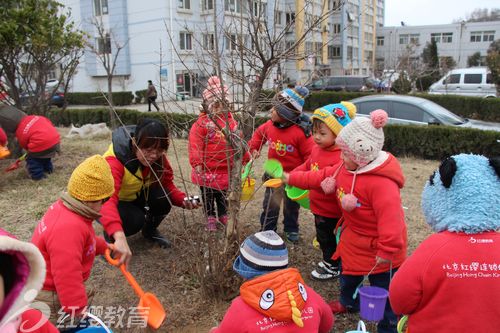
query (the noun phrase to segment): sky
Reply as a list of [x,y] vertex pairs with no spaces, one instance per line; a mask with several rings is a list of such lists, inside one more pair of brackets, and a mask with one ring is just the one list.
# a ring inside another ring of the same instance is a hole
[[500,8],[500,0],[475,0],[471,1],[467,0],[385,0],[385,26],[400,26],[402,20],[407,25],[420,25],[443,24],[447,24],[458,18],[463,18],[477,8]]

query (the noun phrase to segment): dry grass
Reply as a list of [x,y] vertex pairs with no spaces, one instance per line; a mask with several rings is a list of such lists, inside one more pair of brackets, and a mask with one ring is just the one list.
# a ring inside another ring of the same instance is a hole
[[[175,208],[159,228],[174,242],[174,247],[167,251],[149,245],[138,235],[131,237],[129,241],[134,255],[130,269],[144,289],[157,295],[168,311],[166,324],[161,327],[160,332],[206,332],[221,319],[240,282],[230,271],[230,258],[224,268],[227,279],[221,287],[229,290],[226,299],[216,301],[203,292],[202,284],[212,283],[210,280],[201,280],[202,276],[211,276],[205,271],[209,244],[217,251],[221,251],[223,244],[221,235],[208,239],[204,227],[201,210],[193,212]],[[73,168],[90,155],[105,152],[110,138],[88,139],[67,139],[62,140],[63,154],[54,159],[55,173],[41,182],[34,182],[26,178],[26,171],[22,169],[3,175],[0,180],[0,226],[24,240],[29,240],[37,221],[65,187]],[[430,233],[420,211],[420,196],[424,183],[438,163],[434,161],[425,161],[402,157],[401,161],[407,181],[402,193],[408,227],[410,253]],[[315,234],[311,212],[302,210],[300,215],[301,231],[300,244],[289,247],[291,264],[301,270],[307,283],[321,294],[327,301],[338,296],[338,282],[320,282],[310,279],[309,274],[320,257],[320,253],[310,245]],[[136,305],[138,300],[117,270],[100,258],[95,263],[90,282],[99,289],[93,304],[101,306],[122,306],[126,308]],[[175,140],[169,152],[169,158],[175,170],[177,186],[189,192],[196,194],[196,187],[189,183],[190,170],[187,153],[187,141]],[[254,200],[243,205],[241,220],[243,236],[259,229],[258,217],[261,211],[263,188],[257,188]],[[333,332],[342,332],[354,328],[358,319],[357,315],[337,316]],[[255,175],[262,174],[262,158],[255,165]],[[132,332],[140,330],[114,328],[114,332]],[[0,161],[2,171],[11,161]],[[63,137],[68,129],[59,129]],[[96,228],[100,233],[100,227],[96,224]],[[375,331],[372,325],[369,330]]]

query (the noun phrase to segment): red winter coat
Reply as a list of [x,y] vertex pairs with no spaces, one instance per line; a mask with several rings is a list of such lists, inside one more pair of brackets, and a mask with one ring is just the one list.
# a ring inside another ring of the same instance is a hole
[[[192,167],[191,176],[193,183],[202,186],[213,188],[219,190],[227,190],[229,183],[229,167],[233,167],[233,156],[235,152],[226,141],[224,131],[226,131],[226,126],[229,125],[229,132],[234,134],[238,125],[230,112],[223,115],[215,116],[216,123],[213,122],[206,113],[202,113],[192,126],[189,135],[189,160]],[[202,166],[202,173],[196,172],[195,167]],[[244,162],[248,161],[249,155],[248,152],[244,158]]]
[[249,143],[250,151],[260,151],[265,142],[269,144],[268,153],[268,159],[275,159],[282,163],[284,171],[289,172],[306,161],[310,154],[314,143],[312,137],[306,137],[303,130],[299,126],[295,125],[285,128],[279,128],[273,125],[273,121],[269,120],[257,128],[254,133]]
[[390,302],[395,314],[409,314],[408,328],[410,333],[417,332],[441,332],[445,333],[466,332],[499,332],[500,304],[500,232],[486,232],[477,234],[454,233],[446,231],[432,235],[421,243],[415,251],[403,264],[395,275],[390,285]]
[[[292,268],[272,272],[246,281],[240,288],[240,296],[233,300],[222,321],[218,327],[210,331],[210,333],[255,333],[259,332],[280,333],[328,333],[332,328],[334,319],[331,309],[319,295],[305,284],[299,272]],[[293,298],[296,305],[295,310],[301,313],[301,317],[304,327],[297,326],[292,320],[292,310],[289,293]],[[264,293],[268,292],[273,291],[274,296],[271,305],[268,301],[266,310],[261,306]],[[281,321],[275,318],[282,318]]]
[[0,126],[0,146],[5,146],[7,142],[7,136],[4,130]]
[[45,260],[47,270],[43,290],[56,291],[62,307],[70,313],[72,308],[77,307],[79,313],[87,304],[87,297],[84,283],[89,277],[95,256],[104,254],[107,247],[106,243],[102,237],[96,237],[92,224],[92,220],[84,217],[68,209],[60,199],[50,207],[34,230],[32,241],[39,249]]
[[31,153],[38,153],[49,149],[60,143],[60,135],[49,119],[45,117],[36,115],[30,115],[22,118],[16,130],[16,137],[21,147]]
[[[349,212],[342,209],[344,220],[340,240],[334,258],[342,257],[343,274],[352,275],[366,275],[376,263],[376,256],[392,261],[392,268],[399,267],[406,258],[407,234],[400,194],[400,189],[404,184],[404,177],[399,163],[395,157],[388,153],[382,151],[374,161],[357,171],[356,180],[353,193],[358,199],[358,207]],[[338,166],[334,166],[315,172],[297,172],[290,174],[290,184],[299,187],[303,186],[320,188],[321,181],[334,174]],[[342,167],[336,178],[336,194],[339,204],[342,197],[346,194],[351,193],[354,173]],[[390,265],[382,264],[373,270],[374,274],[388,271]]]
[[[333,166],[341,161],[340,154],[341,156],[341,150],[336,146],[327,150],[321,148],[317,145],[314,145],[309,158],[301,165],[293,170],[292,172],[299,171],[317,171],[329,166]],[[336,199],[335,193],[325,194],[322,189],[314,189],[310,189],[309,196],[311,212],[316,215],[331,218],[339,218],[343,215]]]

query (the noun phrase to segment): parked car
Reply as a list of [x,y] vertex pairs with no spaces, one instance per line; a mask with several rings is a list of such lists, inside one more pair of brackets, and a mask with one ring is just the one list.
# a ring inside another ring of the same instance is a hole
[[[52,96],[49,101],[49,106],[56,106],[60,108],[61,108],[67,103],[65,98],[64,91],[61,87],[57,88]],[[25,92],[21,94],[20,99],[22,105],[28,105],[34,97],[34,92],[29,91],[31,92]],[[51,88],[47,87],[45,91],[46,98],[48,99],[51,93]]]
[[310,90],[315,91],[321,90],[330,91],[346,91],[353,92],[366,91],[373,90],[369,77],[365,76],[328,76],[317,80],[310,84],[305,86]]
[[452,70],[449,72],[438,81],[430,86],[429,91],[430,94],[452,94],[468,96],[493,97],[497,96],[495,84],[493,83],[490,71],[485,67],[474,67],[470,68],[461,68]]
[[395,95],[371,95],[350,100],[356,105],[358,115],[363,116],[368,116],[371,111],[378,109],[383,109],[388,113],[389,117],[388,124],[398,124],[431,125],[440,125],[464,127],[488,130],[500,131],[500,123],[487,122],[463,118],[453,113],[447,109],[433,102],[423,98],[411,96]]

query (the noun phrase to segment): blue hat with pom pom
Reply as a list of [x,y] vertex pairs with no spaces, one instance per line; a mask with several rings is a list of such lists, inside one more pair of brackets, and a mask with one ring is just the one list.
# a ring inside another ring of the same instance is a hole
[[287,88],[280,92],[273,101],[273,105],[276,110],[281,117],[287,120],[291,121],[295,121],[299,117],[303,110],[303,107],[305,103],[305,99],[309,94],[309,90],[305,87],[301,86],[297,86],[294,88]]

